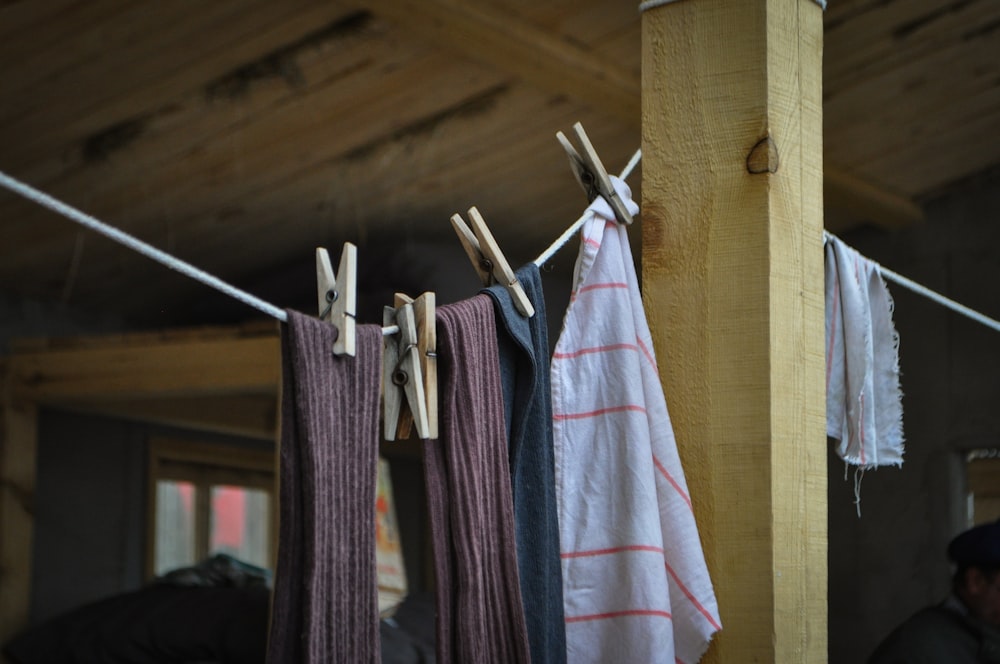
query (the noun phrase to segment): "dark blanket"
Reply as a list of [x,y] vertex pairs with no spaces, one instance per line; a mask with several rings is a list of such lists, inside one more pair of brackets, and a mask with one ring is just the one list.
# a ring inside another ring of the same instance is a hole
[[80,664],[127,662],[131,664],[214,662],[229,664],[262,664],[265,656],[270,591],[265,587],[182,587],[164,584],[155,584],[140,590],[106,599],[81,607],[21,633],[4,647],[4,654],[15,664]]
[[[174,663],[261,664],[265,658],[269,591],[265,586],[243,587],[185,587],[160,583],[135,592],[120,595],[83,606],[23,632],[3,649],[11,664],[135,664]],[[405,599],[392,618],[380,622],[381,664],[434,664],[434,600],[430,594],[419,594]]]

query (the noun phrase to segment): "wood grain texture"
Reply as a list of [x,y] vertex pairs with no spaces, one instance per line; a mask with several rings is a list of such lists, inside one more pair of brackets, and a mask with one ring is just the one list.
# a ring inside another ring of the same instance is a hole
[[52,404],[82,399],[93,402],[103,399],[114,401],[129,398],[189,397],[199,395],[274,394],[280,381],[280,351],[277,337],[257,337],[236,339],[216,339],[87,348],[77,350],[59,349],[17,355],[11,362],[13,393],[17,398]]
[[828,159],[847,168],[855,178],[883,183],[888,189],[909,197],[938,188],[1000,161],[1000,143],[985,139],[996,125],[995,114],[1000,107],[1000,4],[989,2],[914,0],[907,2],[861,2],[833,3],[826,19],[828,48],[824,63],[825,109]]
[[[810,0],[703,1],[671,4],[643,14],[643,290],[669,406],[724,624],[703,662],[826,662],[826,487],[823,374],[821,10]],[[774,172],[749,173],[746,160],[760,140],[771,137],[778,163]]]
[[[497,70],[512,72],[544,91],[562,93],[604,109],[619,119],[633,125],[639,120],[639,80],[628,71],[580,44],[580,37],[570,39],[539,27],[531,21],[519,20],[510,13],[492,8],[488,3],[465,3],[454,0],[379,0],[368,3],[369,9],[396,21],[410,31],[423,36],[431,42],[456,50],[470,59],[482,62]],[[609,98],[617,101],[613,105],[606,103]]]

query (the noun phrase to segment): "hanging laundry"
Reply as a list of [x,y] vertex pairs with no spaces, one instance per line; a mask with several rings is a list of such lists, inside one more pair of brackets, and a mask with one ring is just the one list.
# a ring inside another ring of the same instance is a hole
[[497,284],[483,291],[493,299],[497,321],[497,335],[508,447],[508,460],[512,483],[518,566],[532,662],[536,664],[560,664],[566,662],[566,650],[558,524],[555,495],[550,377],[548,367],[549,350],[544,300],[539,270],[533,263],[516,271],[516,277],[533,305],[535,316],[527,317],[520,313],[508,286]]
[[493,304],[485,294],[470,299],[438,308],[438,350],[440,439],[424,441],[424,460],[434,555],[437,608],[437,663],[517,664],[531,661],[519,583],[513,513]]
[[825,246],[825,291],[827,421],[827,435],[838,440],[837,453],[845,461],[864,469],[887,465],[901,466],[903,459],[902,401],[899,380],[898,348],[899,338],[892,320],[893,302],[876,264],[833,236],[828,236]]
[[[584,225],[571,302],[552,360],[553,421],[568,660],[574,664],[592,662],[697,663],[721,624],[659,378],[625,226],[616,223],[610,208],[598,198],[592,206],[598,213]],[[615,182],[623,199],[638,213],[625,183]]]
[[337,334],[335,327],[309,316],[288,310],[288,325],[282,327],[283,392],[280,455],[280,518],[278,554],[267,661],[272,664],[380,662],[374,511],[377,473],[382,334],[379,327],[366,325],[356,327],[356,357],[337,356],[330,352]]

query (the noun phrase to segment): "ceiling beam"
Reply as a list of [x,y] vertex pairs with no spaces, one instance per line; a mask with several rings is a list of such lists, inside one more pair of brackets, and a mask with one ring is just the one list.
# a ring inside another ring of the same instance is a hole
[[[360,4],[374,13],[394,22],[431,43],[448,48],[465,57],[524,80],[541,89],[573,98],[634,127],[640,127],[641,76],[601,57],[551,32],[481,3],[464,3],[454,0],[361,0]],[[896,228],[923,220],[923,211],[912,199],[887,189],[879,183],[861,178],[836,165],[824,164],[824,196],[826,205],[844,212],[847,219],[858,223],[868,221],[887,228]],[[839,228],[846,229],[849,221]]]
[[277,335],[242,338],[220,338],[161,341],[153,339],[107,346],[59,348],[14,354],[10,359],[12,390],[15,397],[51,405],[69,404],[84,399],[91,403],[103,400],[146,399],[165,397],[250,394],[277,394],[280,378],[280,356],[279,341]]

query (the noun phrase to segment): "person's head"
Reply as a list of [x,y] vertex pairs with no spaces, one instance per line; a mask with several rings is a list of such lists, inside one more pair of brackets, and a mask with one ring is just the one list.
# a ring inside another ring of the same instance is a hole
[[977,526],[958,535],[949,543],[948,556],[957,566],[953,581],[954,592],[962,601],[974,617],[995,627],[1000,628],[1000,520],[994,523]]

